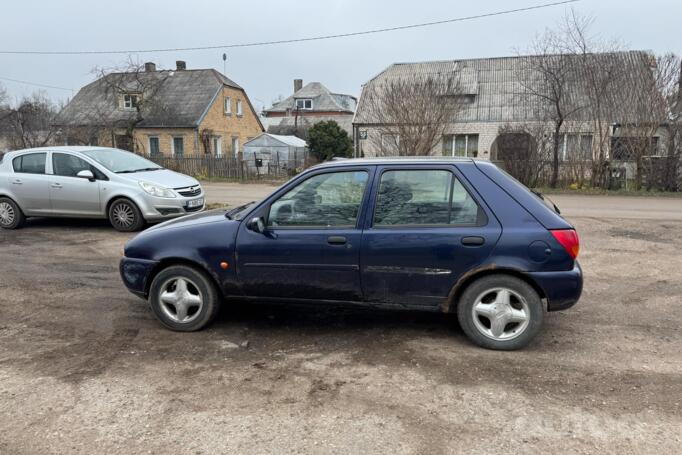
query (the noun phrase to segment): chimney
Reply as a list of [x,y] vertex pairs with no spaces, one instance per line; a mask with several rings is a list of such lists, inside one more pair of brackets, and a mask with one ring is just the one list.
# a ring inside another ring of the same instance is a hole
[[156,67],[155,63],[151,62],[147,62],[144,64],[144,68],[145,72],[152,72],[156,71]]
[[301,79],[294,79],[294,93],[302,89],[303,84],[303,80]]
[[186,62],[181,60],[177,60],[179,61],[176,61],[176,69],[177,71],[186,70]]

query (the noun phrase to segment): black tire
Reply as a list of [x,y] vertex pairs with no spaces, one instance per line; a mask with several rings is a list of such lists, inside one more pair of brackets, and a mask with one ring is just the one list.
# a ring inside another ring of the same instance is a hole
[[[125,232],[133,232],[141,230],[145,226],[145,221],[137,205],[128,199],[124,198],[120,198],[115,200],[109,207],[108,216],[110,222],[116,231]],[[125,213],[125,217],[121,216]]]
[[[487,349],[502,350],[515,350],[525,348],[539,332],[543,324],[544,312],[543,302],[538,294],[529,284],[518,278],[507,275],[500,274],[486,276],[471,283],[463,292],[457,306],[457,313],[460,326],[469,338],[478,345]],[[474,315],[474,305],[480,302],[485,304],[489,301],[493,306],[493,311],[497,312],[498,291],[503,289],[510,290],[509,304],[501,307],[498,315],[490,319],[483,315]],[[492,321],[499,317],[499,321],[506,321],[510,314],[508,308],[520,309],[522,313],[527,315],[527,322],[498,322],[497,327],[503,327],[503,331],[497,338],[493,332]]]
[[4,229],[18,229],[24,225],[26,218],[21,209],[12,199],[5,197],[0,197],[0,227]]
[[[221,296],[215,284],[205,272],[189,266],[181,265],[175,265],[162,270],[154,279],[151,285],[149,295],[149,302],[152,310],[157,319],[166,327],[175,331],[189,332],[200,330],[212,322],[218,314],[221,303]],[[194,311],[186,310],[188,320],[184,322],[177,321],[178,309],[175,305],[162,302],[161,295],[166,291],[170,291],[173,295],[177,290],[177,279],[184,280],[189,293],[193,295],[199,295],[202,300],[201,306]]]

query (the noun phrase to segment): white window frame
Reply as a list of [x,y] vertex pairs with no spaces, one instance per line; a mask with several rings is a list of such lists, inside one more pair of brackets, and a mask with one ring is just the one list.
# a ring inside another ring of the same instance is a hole
[[593,160],[594,135],[590,132],[569,132],[567,133],[560,133],[560,161],[564,162],[568,160],[567,152],[568,136],[578,136],[577,145],[580,150],[582,139],[583,137],[588,136],[591,138],[590,149],[590,156]]
[[222,137],[220,136],[213,136],[212,139],[212,144],[213,148],[214,156],[219,157],[223,156],[222,155]]
[[[470,136],[478,136],[477,147],[480,143],[480,134],[476,133],[466,133],[458,134],[454,133],[452,134],[447,134],[443,136],[442,141],[444,141],[446,136],[452,136],[452,143],[451,147],[449,151],[451,157],[455,157],[456,141],[457,136],[464,136],[465,140],[465,153],[464,157],[470,157],[469,140]],[[447,154],[443,156],[448,156]]]
[[239,99],[237,99],[236,104],[236,115],[241,117],[243,115],[242,108],[242,101]]
[[184,136],[172,136],[171,143],[172,156],[174,157],[178,155],[176,155],[175,144],[175,140],[178,139],[182,139],[183,147],[183,152],[181,156],[185,157],[184,156],[184,151],[185,153],[184,146]]
[[[295,106],[297,110],[313,110],[313,100],[308,98],[301,98],[295,100]],[[299,106],[299,102],[301,102],[301,106]]]
[[148,144],[149,156],[153,156],[151,144],[152,139],[156,139],[158,146],[158,154],[161,155],[160,142],[159,136],[157,135],[152,135],[148,136]]
[[231,99],[229,96],[224,98],[224,114],[229,116],[230,115],[232,114],[231,103]]
[[128,110],[135,110],[136,108],[133,104],[133,98],[136,100],[134,104],[139,105],[139,102],[140,98],[139,94],[129,93],[125,93],[127,94],[123,94],[123,109]]
[[238,157],[240,144],[239,143],[239,137],[237,136],[232,136],[231,139],[231,144],[232,152],[234,157]]

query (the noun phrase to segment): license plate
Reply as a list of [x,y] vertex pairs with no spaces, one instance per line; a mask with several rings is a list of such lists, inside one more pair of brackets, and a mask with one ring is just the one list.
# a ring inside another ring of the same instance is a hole
[[193,208],[200,207],[204,205],[204,198],[200,198],[200,199],[191,200],[187,202],[187,207],[189,208]]

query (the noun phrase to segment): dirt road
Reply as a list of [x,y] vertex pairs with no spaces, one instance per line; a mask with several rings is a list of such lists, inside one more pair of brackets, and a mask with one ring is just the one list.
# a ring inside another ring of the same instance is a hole
[[[470,345],[452,316],[312,307],[237,306],[226,308],[212,328],[196,334],[172,333],[158,326],[144,302],[126,292],[118,278],[117,263],[128,235],[116,233],[103,222],[33,220],[23,231],[0,231],[0,304],[0,454],[124,453],[181,454],[254,453],[496,453],[677,453],[682,445],[682,310],[682,222],[573,217],[583,240],[582,264],[587,278],[582,302],[568,312],[548,314],[544,331],[527,350],[509,353],[483,350]],[[595,199],[587,198],[579,204],[586,211]]]

